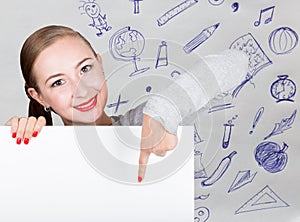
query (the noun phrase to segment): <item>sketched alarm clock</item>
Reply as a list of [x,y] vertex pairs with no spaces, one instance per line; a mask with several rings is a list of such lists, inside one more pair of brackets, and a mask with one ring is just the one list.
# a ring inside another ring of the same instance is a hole
[[288,78],[288,75],[278,75],[278,79],[274,82],[272,84],[270,90],[271,94],[273,98],[277,99],[276,103],[283,101],[287,101],[294,102],[294,100],[292,98],[295,96],[296,92],[296,85],[292,80]]

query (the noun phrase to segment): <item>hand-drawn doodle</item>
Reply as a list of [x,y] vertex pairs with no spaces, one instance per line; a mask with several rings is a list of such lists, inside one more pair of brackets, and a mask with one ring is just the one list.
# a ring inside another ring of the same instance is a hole
[[199,207],[195,209],[195,213],[194,222],[205,222],[209,219],[210,215],[210,212],[208,208],[206,207]]
[[172,71],[170,75],[171,75],[172,78],[176,76],[174,75],[181,75],[181,73],[179,71],[175,70],[173,71]]
[[298,43],[298,36],[296,32],[292,29],[288,27],[281,27],[277,29],[276,29],[270,33],[268,41],[269,41],[269,46],[272,52],[273,52],[278,55],[286,54],[291,52],[297,45]]
[[140,6],[139,2],[144,0],[128,0],[134,3],[134,14],[139,14],[140,12]]
[[194,126],[194,145],[198,144],[204,141],[205,140],[202,140],[199,134],[195,123]]
[[253,34],[249,33],[242,36],[237,39],[231,44],[229,48],[232,49],[236,49],[241,51],[248,55],[249,59],[249,73],[247,73],[245,80],[238,86],[235,88],[232,94],[233,97],[236,97],[245,84],[251,80],[260,70],[269,65],[273,63],[272,62],[267,56],[262,49],[259,44],[252,35]]
[[228,192],[229,193],[239,189],[244,186],[252,182],[257,173],[258,172],[253,173],[252,174],[250,170],[247,170],[243,171],[239,171],[236,176],[229,189]]
[[208,195],[202,195],[195,197],[194,196],[194,200],[205,200],[209,198],[210,194],[206,194]]
[[187,0],[177,5],[176,6],[165,13],[157,20],[158,26],[162,26],[164,25],[173,18],[189,8],[195,5],[200,0]]
[[234,104],[233,106],[232,103],[226,103],[228,104],[215,105],[217,106],[210,107],[208,113],[210,113],[223,110],[227,109],[234,108]]
[[271,137],[276,135],[281,134],[285,131],[291,128],[292,128],[292,126],[296,117],[297,111],[296,109],[289,118],[283,118],[280,123],[275,123],[275,125],[271,133],[263,139],[265,140]]
[[235,215],[237,214],[254,211],[270,209],[276,208],[289,207],[289,204],[287,203],[283,200],[267,185],[266,186],[242,205],[239,209],[235,211]]
[[222,146],[224,149],[228,148],[230,142],[232,130],[232,127],[235,125],[232,123],[234,119],[235,120],[238,116],[236,114],[236,116],[231,119],[233,120],[227,120],[229,121],[225,124],[224,125],[224,131],[222,141]]
[[149,92],[153,89],[152,88],[151,86],[147,86],[146,88],[146,92],[151,93]]
[[205,178],[207,178],[207,174],[201,160],[202,160],[202,153],[199,151],[194,151],[194,164],[195,162],[194,170],[195,168],[194,173],[194,179]]
[[118,100],[116,103],[112,103],[107,105],[106,107],[108,108],[112,108],[115,107],[114,115],[115,114],[116,114],[118,110],[120,105],[123,104],[125,104],[129,102],[129,100],[121,101],[121,95],[119,95]]
[[264,107],[260,107],[255,116],[253,122],[252,126],[252,130],[249,131],[249,134],[253,134],[253,131],[257,124],[261,118],[264,112]]
[[237,12],[239,8],[239,3],[238,2],[234,2],[231,6],[233,10],[233,12]]
[[162,41],[160,45],[159,45],[157,57],[156,62],[155,68],[157,69],[159,67],[163,66],[167,66],[168,64],[168,57],[167,46],[167,42],[163,41]]
[[184,46],[183,48],[185,52],[185,53],[189,54],[190,53],[203,43],[210,38],[218,27],[219,27],[220,23],[216,23],[218,24],[213,25],[202,30],[200,34],[199,34]]
[[258,27],[261,23],[262,18],[263,16],[265,17],[264,15],[266,15],[266,18],[264,21],[264,24],[267,24],[271,22],[272,21],[274,12],[275,6],[273,6],[263,9],[261,9],[260,12],[259,18],[258,20],[254,22],[254,26]]
[[129,76],[131,77],[136,75],[141,74],[150,69],[150,67],[147,67],[140,69],[137,66],[137,61],[141,59],[137,57],[142,54],[145,44],[145,39],[143,35],[139,32],[135,30],[131,30],[130,27],[126,27],[119,30],[110,38],[109,45],[110,52],[114,59],[122,61],[128,61],[133,62],[134,68],[134,72],[132,72]]
[[282,171],[286,166],[288,160],[288,156],[286,152],[285,152],[289,146],[285,143],[283,143],[283,147],[281,148],[277,143],[273,142],[266,141],[261,143],[256,147],[255,152],[255,159],[258,163],[259,166],[261,166],[267,171],[271,173],[276,173]]
[[201,182],[201,185],[204,186],[210,186],[217,182],[224,174],[227,170],[231,163],[232,157],[238,153],[235,151],[233,151],[227,156],[223,158],[217,167],[211,175],[206,179]]
[[218,6],[224,3],[224,0],[208,0],[209,3],[214,6]]
[[98,30],[98,32],[96,35],[99,37],[103,35],[103,30],[106,31],[108,31],[112,29],[112,27],[108,25],[107,21],[106,20],[106,14],[102,15],[100,6],[94,1],[96,0],[92,0],[84,1],[82,0],[79,2],[83,4],[79,7],[79,10],[81,10],[85,11],[80,14],[85,14],[91,18],[92,19],[92,23],[88,25]]
[[292,98],[295,96],[296,92],[296,84],[290,79],[288,79],[288,75],[278,75],[279,80],[278,78],[275,82],[273,82],[270,88],[270,91],[273,98],[277,99],[276,103],[284,101],[294,102],[294,100]]

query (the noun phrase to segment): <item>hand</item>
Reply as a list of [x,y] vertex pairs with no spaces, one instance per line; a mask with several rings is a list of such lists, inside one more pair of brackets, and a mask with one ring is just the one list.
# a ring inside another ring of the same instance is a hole
[[141,147],[139,161],[138,177],[138,181],[141,182],[145,175],[146,168],[150,154],[153,153],[158,156],[165,157],[166,152],[172,150],[176,147],[178,141],[177,136],[172,134],[165,130],[161,123],[147,115],[144,115],[143,123],[142,128],[141,143]]
[[13,138],[16,138],[16,142],[17,144],[21,144],[23,140],[24,144],[28,144],[30,140],[32,137],[36,137],[40,132],[42,128],[42,127],[46,125],[46,119],[42,116],[41,115],[38,119],[34,117],[27,117],[29,118],[23,117],[21,118],[17,117],[13,117],[7,121],[6,126],[11,126],[11,134]]

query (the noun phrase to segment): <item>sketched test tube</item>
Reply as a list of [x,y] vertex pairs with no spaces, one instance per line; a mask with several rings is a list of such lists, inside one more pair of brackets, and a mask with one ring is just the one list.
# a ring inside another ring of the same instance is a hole
[[224,149],[228,148],[231,136],[232,128],[235,125],[231,123],[227,123],[225,124],[224,125],[224,130],[222,142],[222,146]]
[[211,37],[214,32],[219,26],[220,23],[218,23],[202,30],[202,32],[189,42],[183,47],[184,51],[188,54],[190,53],[199,46],[203,43],[209,38]]

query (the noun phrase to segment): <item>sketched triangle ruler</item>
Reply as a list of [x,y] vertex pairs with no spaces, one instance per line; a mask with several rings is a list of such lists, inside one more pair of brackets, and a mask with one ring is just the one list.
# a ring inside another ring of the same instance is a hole
[[264,188],[252,197],[238,209],[235,213],[236,214],[254,211],[263,210],[268,209],[285,207],[289,207],[289,204],[288,204],[284,201],[267,185]]

